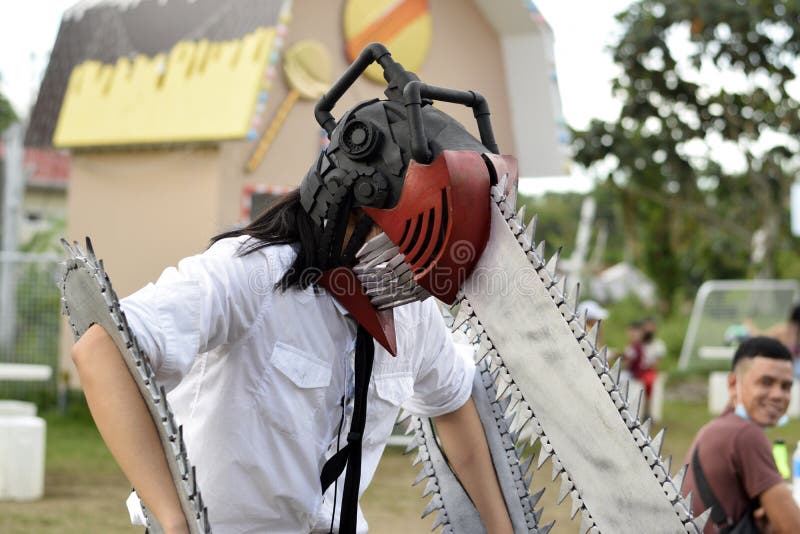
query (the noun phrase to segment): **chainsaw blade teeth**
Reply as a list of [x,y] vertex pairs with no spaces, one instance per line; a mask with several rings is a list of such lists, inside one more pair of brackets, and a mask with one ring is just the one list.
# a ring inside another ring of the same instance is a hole
[[552,520],[551,522],[544,526],[539,529],[539,534],[549,534],[555,524],[555,520]]
[[503,196],[504,200],[505,198],[505,192],[507,188],[508,184],[508,174],[504,173],[498,182],[498,186],[497,186]]
[[551,474],[551,480],[554,482],[563,471],[563,468],[560,461],[555,454],[551,458],[552,473]]
[[675,510],[677,513],[684,521],[692,519],[691,513],[694,496],[694,490],[690,490],[686,495],[687,496],[680,499],[679,498],[679,502],[675,503]]
[[712,509],[709,507],[702,513],[693,520],[693,523],[698,533],[702,533],[704,530],[707,522],[711,515]]
[[629,380],[623,380],[620,385],[620,393],[623,399],[627,402],[629,390]]
[[429,503],[423,512],[421,517],[424,518],[433,512],[442,508],[442,501],[440,495],[434,495],[431,499]]
[[687,465],[683,465],[676,473],[672,478],[672,482],[676,489],[677,489],[678,493],[682,492],[683,485],[687,469]]
[[559,494],[557,498],[556,503],[560,505],[566,498],[574,488],[574,485],[567,475],[566,473],[561,473],[561,482]]
[[581,521],[579,529],[580,534],[586,534],[593,525],[591,518],[586,509],[583,509],[581,516]]
[[[607,347],[603,346],[598,352],[598,355],[602,362],[604,367],[608,368]],[[597,344],[595,344],[595,347],[597,347]]]
[[644,390],[639,388],[635,401],[631,404],[629,404],[629,409],[634,420],[638,421],[640,412],[642,408],[643,402],[643,396]]
[[439,510],[435,521],[433,526],[431,530],[436,530],[439,526],[446,525],[448,518],[447,513],[443,510]]
[[530,455],[527,459],[522,462],[520,466],[520,470],[523,475],[526,475],[530,470],[532,464],[535,457],[535,455]]
[[[568,304],[572,314],[572,318],[577,316],[577,308],[580,301],[580,293],[581,287],[580,282],[577,282],[574,289],[571,293]],[[580,325],[582,330],[585,335],[586,327],[586,322],[587,321],[583,320]]]
[[612,367],[610,371],[611,376],[615,384],[619,384],[620,380],[621,368],[621,358],[617,358]]
[[560,260],[560,255],[563,247],[559,247],[547,263],[545,267],[554,279],[557,273],[559,260]]
[[570,494],[572,498],[572,502],[570,514],[570,518],[574,519],[575,515],[581,510],[583,506],[583,502],[577,490],[573,490]]
[[546,451],[542,448],[539,453],[537,464],[537,470],[540,470],[549,457],[550,457],[551,453]]
[[424,498],[433,493],[434,492],[438,492],[439,488],[434,478],[430,478],[427,483],[422,496]]
[[534,247],[535,234],[538,217],[537,214],[534,214],[525,229],[524,234],[528,241],[530,247]]
[[535,253],[543,264],[539,266],[539,269],[546,268],[546,262],[544,261],[545,257],[545,253],[546,241],[542,240],[535,249]]
[[653,449],[655,451],[656,455],[660,457],[661,451],[663,445],[663,441],[666,430],[662,428],[658,433],[652,440],[650,445]]
[[516,212],[516,217],[518,221],[520,224],[524,224],[525,216],[526,206],[523,204],[519,209],[517,213]]

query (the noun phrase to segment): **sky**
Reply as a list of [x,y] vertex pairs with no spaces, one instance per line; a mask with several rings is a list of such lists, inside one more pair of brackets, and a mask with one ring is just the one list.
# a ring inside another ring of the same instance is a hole
[[[554,32],[554,49],[563,114],[568,124],[576,128],[585,128],[592,118],[613,119],[619,112],[620,104],[612,98],[610,80],[618,73],[606,49],[619,31],[613,15],[630,4],[631,0],[535,0],[536,4]],[[26,0],[18,3],[7,0],[0,2],[0,90],[11,102],[18,114],[26,115],[45,68],[49,52],[55,40],[62,13],[77,0]],[[583,175],[580,169],[573,165],[572,175],[565,177],[540,178],[525,180],[521,186],[523,192],[533,193],[566,190],[589,191],[593,185],[591,179]]]

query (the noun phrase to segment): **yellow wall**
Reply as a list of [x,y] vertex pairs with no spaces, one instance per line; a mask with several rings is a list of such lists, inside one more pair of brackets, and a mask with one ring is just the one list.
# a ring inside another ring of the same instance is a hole
[[114,146],[243,138],[247,132],[273,43],[275,32],[273,28],[262,28],[238,40],[220,43],[198,42],[179,42],[168,55],[161,54],[154,57],[139,56],[132,61],[123,57],[114,65],[105,65],[95,61],[87,61],[73,69],[54,135],[54,146],[61,147]]
[[[78,154],[73,156],[67,207],[68,211],[67,232],[68,239],[83,241],[85,236],[90,236],[97,254],[103,261],[118,296],[123,297],[157,278],[164,268],[175,264],[182,258],[202,251],[221,225],[218,216],[220,191],[222,187],[218,147]],[[62,328],[62,369],[73,369],[68,350],[72,343],[68,328]],[[72,385],[77,383],[73,372]]]

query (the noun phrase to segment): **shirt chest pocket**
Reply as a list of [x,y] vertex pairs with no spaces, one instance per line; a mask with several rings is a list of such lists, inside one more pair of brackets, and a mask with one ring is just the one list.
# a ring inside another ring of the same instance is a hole
[[332,375],[331,364],[311,354],[281,342],[277,342],[270,357],[263,382],[265,403],[263,410],[264,417],[279,431],[297,438],[319,437],[315,434],[322,433],[329,422],[325,411]]
[[377,374],[373,376],[374,393],[367,407],[367,426],[365,434],[365,442],[369,444],[381,443],[389,437],[396,421],[401,405],[413,395],[414,380],[410,371],[387,374]]

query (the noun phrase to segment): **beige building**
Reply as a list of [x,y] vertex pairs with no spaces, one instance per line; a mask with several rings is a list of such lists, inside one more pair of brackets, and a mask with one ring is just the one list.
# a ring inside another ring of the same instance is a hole
[[[314,99],[297,98],[293,105],[283,104],[295,96],[284,70],[296,42],[311,41],[311,51],[297,62],[312,86],[329,83],[345,69],[360,43],[381,39],[398,60],[430,84],[482,92],[490,104],[496,138],[502,152],[518,156],[522,176],[562,174],[566,161],[552,54],[552,33],[532,2],[476,0],[401,1],[355,0],[235,1],[113,0],[81,2],[65,14],[28,133],[27,144],[52,145],[71,150],[72,160],[67,203],[67,233],[72,240],[89,234],[120,295],[125,295],[155,279],[164,267],[205,248],[211,236],[245,222],[269,194],[279,194],[298,184],[325,142],[313,115]],[[381,97],[384,86],[365,78],[358,80],[333,112],[336,117],[358,101]],[[478,133],[469,109],[443,104],[442,108]],[[276,116],[284,117],[281,126],[266,134]],[[257,148],[275,133],[268,150]]]

